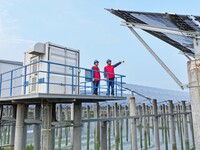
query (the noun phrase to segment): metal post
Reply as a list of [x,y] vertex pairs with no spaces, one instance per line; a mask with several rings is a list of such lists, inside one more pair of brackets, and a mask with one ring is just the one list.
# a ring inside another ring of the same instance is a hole
[[[134,118],[132,119],[131,120],[131,128],[130,126],[131,130],[131,149],[133,150],[137,150],[137,131],[136,122],[136,118]],[[134,116],[135,117],[136,115],[136,106],[135,97],[130,97],[130,116]]]
[[[183,114],[183,122],[184,126],[183,124],[184,128],[184,133],[185,147],[186,150],[189,150],[189,141],[188,130],[187,115],[188,114]],[[182,109],[183,113],[186,113],[186,106],[185,101],[182,101]]]
[[50,88],[50,66],[51,68],[50,64],[51,65],[49,61],[48,63],[47,66],[48,64],[47,73],[47,94],[49,94]]
[[12,96],[12,92],[13,88],[12,85],[13,87],[13,81],[12,83],[13,79],[13,71],[11,71],[10,82],[10,96]]
[[[41,136],[41,132],[40,129],[41,131],[40,124],[35,124],[34,127],[34,150],[39,150],[41,145],[40,144]],[[41,114],[41,105],[40,104],[36,104],[35,109],[34,119],[36,120],[40,120]]]
[[81,150],[81,134],[82,120],[81,115],[82,117],[81,113],[82,115],[82,103],[76,103],[75,101],[74,106],[74,112],[71,112],[74,114],[74,118],[73,122],[74,120],[73,135],[73,150]]
[[172,149],[172,150],[176,150],[177,149],[176,142],[175,128],[174,117],[174,113],[173,109],[174,109],[173,101],[171,100],[169,100],[169,107],[170,119],[170,123],[171,135]]
[[55,139],[52,139],[52,125],[51,127],[52,119],[52,103],[45,102],[43,105],[43,122],[42,137],[42,150],[52,150],[55,148],[52,145],[51,141]]
[[160,150],[160,142],[159,135],[158,122],[158,118],[157,114],[158,116],[157,109],[157,100],[154,99],[152,105],[153,103],[153,107],[154,121],[154,131],[155,145],[155,150]]
[[173,73],[165,64],[156,54],[150,47],[142,38],[132,27],[128,27],[131,31],[144,46],[150,53],[155,59],[165,70],[178,85],[183,89],[183,85],[180,81]]
[[72,96],[74,93],[74,67],[72,65]]
[[102,121],[101,124],[101,137],[100,144],[101,150],[107,150],[107,122],[106,121]]
[[24,88],[24,94],[26,94],[26,85],[27,87],[26,83],[27,85],[26,80],[27,68],[27,66],[25,66],[24,69],[24,86],[23,84]]
[[2,95],[1,96],[2,93],[2,74],[0,74],[0,98]]
[[17,111],[16,122],[15,135],[14,150],[25,150],[24,143],[25,142],[24,139],[24,122],[26,111],[26,105],[24,104],[17,104]]

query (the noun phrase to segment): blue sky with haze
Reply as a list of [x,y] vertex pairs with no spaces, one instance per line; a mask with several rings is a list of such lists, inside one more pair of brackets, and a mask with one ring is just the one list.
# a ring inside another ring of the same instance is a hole
[[[155,0],[87,0],[6,0],[0,0],[0,59],[6,59],[10,60],[23,61],[23,52],[27,50],[34,42],[44,42],[48,41],[80,50],[81,52],[81,66],[90,68],[96,58],[100,61],[100,68],[103,70],[107,58],[112,59],[114,63],[121,60],[125,60],[125,63],[117,68],[115,72],[127,75],[125,82],[156,87],[179,90],[179,88],[176,84],[166,73],[132,34],[126,27],[120,26],[121,20],[117,17],[104,10],[104,8],[112,8],[137,11],[160,12],[167,12],[192,15],[200,15],[200,8],[199,10],[200,1],[196,0],[191,1],[177,0],[175,1]],[[186,64],[187,60],[182,55],[178,54],[178,50],[142,31],[138,30],[138,31],[150,45],[174,72],[179,77],[182,82],[187,83],[187,73]]]

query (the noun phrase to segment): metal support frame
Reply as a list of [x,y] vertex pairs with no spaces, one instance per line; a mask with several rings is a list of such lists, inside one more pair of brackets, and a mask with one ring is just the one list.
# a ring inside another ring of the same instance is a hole
[[184,85],[182,83],[174,74],[166,65],[150,47],[143,39],[133,28],[133,27],[128,26],[128,27],[131,31],[144,46],[150,53],[155,59],[171,77],[180,87],[182,89],[184,89]]

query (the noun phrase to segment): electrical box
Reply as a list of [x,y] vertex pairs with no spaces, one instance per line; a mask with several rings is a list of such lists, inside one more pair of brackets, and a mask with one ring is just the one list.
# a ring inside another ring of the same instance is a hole
[[[24,84],[22,92],[25,94],[34,93],[47,93],[47,91],[52,94],[78,94],[78,81],[79,83],[78,76],[78,72],[79,74],[78,68],[73,69],[73,72],[71,66],[78,67],[79,67],[80,57],[79,50],[77,50],[65,47],[51,43],[47,42],[49,43],[37,43],[30,49],[25,53],[24,58],[24,64],[27,65],[26,72],[27,75],[25,80],[24,78]],[[47,62],[51,62],[49,70],[48,69],[48,63],[43,62],[35,63],[41,60]],[[74,73],[74,77],[72,79],[72,72]],[[48,80],[49,82],[49,88],[47,87]],[[50,73],[48,78],[48,72],[48,70]],[[33,62],[33,65],[29,65],[27,64],[32,64]],[[63,66],[65,65],[70,65],[68,66]],[[73,84],[74,86],[71,85]]]

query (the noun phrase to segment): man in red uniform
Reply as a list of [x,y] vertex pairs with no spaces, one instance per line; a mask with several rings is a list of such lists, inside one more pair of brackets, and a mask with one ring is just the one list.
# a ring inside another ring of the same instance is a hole
[[107,61],[107,66],[104,67],[104,77],[106,78],[107,82],[107,94],[109,97],[110,93],[110,86],[111,88],[111,95],[114,96],[114,81],[115,77],[114,68],[118,66],[122,63],[124,63],[124,61],[119,62],[114,65],[111,64],[112,61],[109,59]]
[[98,95],[98,90],[100,79],[100,70],[98,66],[99,66],[99,61],[97,60],[94,61],[94,66],[92,67],[93,79],[93,93],[94,95]]

